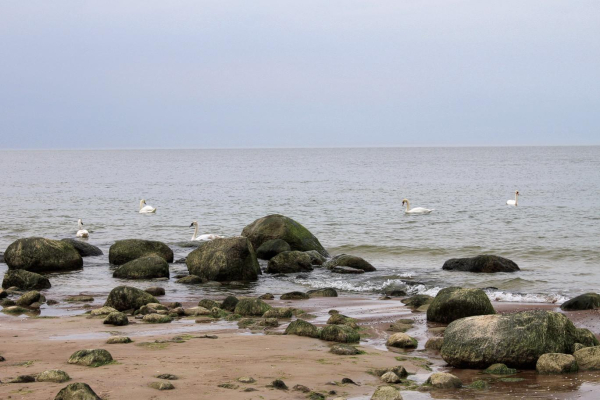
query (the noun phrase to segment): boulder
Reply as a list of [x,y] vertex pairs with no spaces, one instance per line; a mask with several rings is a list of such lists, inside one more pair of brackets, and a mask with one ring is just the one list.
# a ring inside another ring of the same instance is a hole
[[362,258],[355,256],[342,254],[336,256],[329,260],[324,263],[323,266],[328,269],[332,269],[335,267],[346,267],[361,270],[365,272],[369,272],[376,271],[376,268]]
[[590,347],[600,345],[600,343],[594,334],[590,330],[583,328],[576,328],[576,336],[575,341],[585,347]]
[[103,349],[87,349],[78,351],[72,354],[68,361],[69,364],[75,364],[85,366],[96,367],[108,364],[113,362],[113,358],[109,352]]
[[381,386],[376,389],[374,394],[372,395],[371,400],[404,400],[399,390],[394,387],[390,386]]
[[462,383],[459,378],[451,374],[442,372],[434,373],[427,379],[425,384],[433,387],[437,389],[449,389],[458,388],[462,387]]
[[291,250],[306,251],[314,250],[326,257],[330,256],[314,235],[299,223],[287,217],[275,214],[260,218],[244,228],[241,235],[246,237],[251,241],[254,248],[258,248],[268,240],[279,239],[283,240],[289,244]]
[[313,269],[310,258],[306,253],[298,251],[287,251],[278,254],[269,260],[266,272],[269,273],[295,273],[299,272],[312,271]]
[[90,315],[93,316],[106,316],[114,312],[118,312],[119,311],[111,307],[104,306],[97,309],[91,310]]
[[147,323],[168,323],[172,322],[172,318],[169,315],[154,313],[152,314],[148,314],[143,317],[143,321]]
[[39,290],[52,288],[51,287],[50,281],[45,277],[40,274],[20,269],[18,270],[9,270],[5,273],[3,283],[2,281],[2,286],[5,290],[11,287],[17,287],[22,290]]
[[600,346],[596,346],[592,347],[589,347],[578,350],[573,354],[575,358],[578,365],[580,371],[595,371],[600,370]]
[[594,293],[585,293],[569,300],[561,305],[561,309],[567,311],[585,310],[594,309],[600,308],[600,294]]
[[481,315],[495,314],[495,311],[487,295],[480,289],[466,289],[454,287],[450,287],[441,290],[429,306],[427,310],[427,320],[431,322],[448,323],[458,319],[472,316]]
[[141,257],[126,263],[117,268],[113,273],[113,277],[124,279],[146,279],[163,278],[161,277],[169,278],[169,265],[163,258],[156,255],[150,255]]
[[574,356],[569,354],[553,353],[549,353],[541,355],[536,364],[536,369],[539,374],[559,374],[577,372],[578,370],[578,365]]
[[6,264],[10,270],[14,270],[21,269],[33,272],[52,272],[79,269],[83,267],[83,262],[82,258],[75,248],[70,244],[66,242],[47,239],[39,237],[32,237],[30,238],[20,239],[12,243],[7,249],[4,256]]
[[32,304],[40,301],[41,297],[41,294],[37,291],[33,290],[35,291],[30,291],[25,293],[16,301],[16,305],[22,307],[28,307]]
[[519,271],[520,269],[517,264],[510,260],[502,257],[491,255],[480,255],[472,258],[462,258],[450,259],[445,262],[442,268],[443,270],[462,271],[480,273],[511,272]]
[[331,314],[330,318],[328,319],[326,323],[332,325],[346,325],[354,329],[358,329],[358,326],[355,319],[346,316],[338,313],[333,313],[335,314]]
[[122,265],[139,258],[151,255],[155,255],[161,257],[168,263],[172,263],[174,258],[173,251],[165,244],[159,241],[155,241],[136,239],[117,240],[109,249],[109,262],[114,265]]
[[234,312],[237,305],[239,301],[235,296],[227,296],[221,304],[220,308],[222,309],[230,312]]
[[320,289],[315,289],[307,291],[307,293],[310,298],[319,297],[338,297],[338,295],[337,291],[333,288],[324,288]]
[[241,298],[237,303],[234,310],[234,313],[239,315],[246,316],[261,316],[267,311],[271,309],[272,307],[263,301],[257,298]]
[[185,284],[201,284],[205,282],[207,282],[198,276],[194,275],[188,275],[177,280],[176,283]]
[[204,243],[199,247],[188,255],[186,263],[190,274],[198,276],[204,280],[211,281],[250,281],[257,280],[261,272],[256,255],[250,242],[247,238],[241,237],[233,237],[231,238],[217,239]]
[[401,382],[401,378],[391,371],[388,371],[380,377],[381,381],[385,382],[386,383],[391,383],[393,384]]
[[54,399],[55,400],[102,400],[91,388],[90,386],[84,383],[72,383],[61,389]]
[[104,254],[101,249],[97,247],[87,243],[80,240],[74,239],[66,238],[61,240],[68,243],[69,243],[77,250],[82,257],[95,256],[99,256]]
[[202,307],[206,309],[211,310],[216,307],[216,308],[220,308],[221,304],[213,300],[207,299],[203,299],[198,302],[198,306]]
[[289,324],[285,331],[284,335],[291,335],[304,336],[314,338],[320,338],[320,333],[318,328],[310,323],[300,319],[297,319]]
[[444,338],[442,337],[434,337],[429,339],[428,339],[425,345],[425,349],[438,351],[442,348]]
[[395,333],[389,337],[386,343],[386,346],[402,348],[416,348],[418,343],[417,340],[404,333],[399,332]]
[[123,311],[132,309],[136,310],[146,304],[151,303],[159,303],[155,297],[144,291],[133,287],[125,286],[119,286],[113,289],[112,289],[104,305],[115,309],[118,311]]
[[484,371],[481,372],[485,374],[500,375],[512,375],[517,373],[517,370],[513,368],[510,368],[506,365],[502,363],[495,363],[484,370]]
[[144,290],[144,291],[152,295],[153,296],[164,296],[165,294],[165,289],[161,287],[151,287]]
[[325,263],[327,259],[317,251],[315,250],[312,250],[304,252],[311,258],[311,264],[314,265],[320,266],[324,264]]
[[292,318],[293,314],[292,309],[290,308],[271,308],[271,309],[265,312],[262,317],[265,318],[278,318],[287,319]]
[[571,321],[563,314],[549,311],[536,310],[499,315],[486,315],[463,318],[452,322],[445,331],[443,344],[441,350],[441,356],[451,366],[459,368],[484,368],[495,363],[504,363],[513,367],[530,369],[534,368],[540,356],[547,353],[572,353],[578,338],[577,330]]
[[291,292],[289,292],[281,295],[280,298],[282,300],[304,300],[309,299],[309,295],[303,292],[295,291]]
[[288,243],[281,239],[275,239],[271,240],[268,240],[263,243],[257,248],[256,252],[258,259],[269,260],[275,256],[283,252],[291,251],[291,247]]
[[52,370],[46,370],[36,376],[36,381],[41,382],[46,382],[61,383],[70,380],[70,376],[65,372],[61,370],[54,369]]
[[130,324],[127,317],[124,313],[120,312],[114,312],[109,314],[108,314],[106,318],[104,319],[103,323],[117,326],[122,326]]
[[331,341],[342,343],[358,343],[360,340],[360,336],[355,330],[348,326],[344,325],[328,325],[321,329],[320,333],[320,337],[322,340]]

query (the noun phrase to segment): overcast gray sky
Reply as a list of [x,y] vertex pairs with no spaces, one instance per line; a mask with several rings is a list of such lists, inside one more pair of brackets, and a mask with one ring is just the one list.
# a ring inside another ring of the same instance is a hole
[[0,148],[165,148],[264,147],[600,144],[600,0],[482,0],[298,1],[153,1],[42,1],[0,1]]

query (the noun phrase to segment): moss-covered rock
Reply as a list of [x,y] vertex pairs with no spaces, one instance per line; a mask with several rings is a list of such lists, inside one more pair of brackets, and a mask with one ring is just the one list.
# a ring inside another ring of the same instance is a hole
[[557,353],[549,353],[541,355],[536,364],[536,369],[539,374],[555,374],[572,373],[578,371],[578,365],[574,356],[573,355]]
[[445,270],[462,271],[480,273],[511,272],[515,272],[520,270],[517,264],[510,260],[502,257],[491,255],[479,255],[479,256],[468,258],[462,258],[450,259],[445,262],[442,268]]
[[62,383],[70,380],[70,376],[65,372],[57,369],[49,370],[44,371],[37,375],[36,380],[39,382],[45,382]]
[[295,291],[291,292],[289,292],[281,295],[280,298],[282,300],[304,300],[309,299],[309,295],[303,292]]
[[155,255],[148,255],[136,259],[126,263],[117,268],[113,273],[113,277],[124,279],[144,279],[165,278],[169,278],[169,265],[162,257]]
[[201,284],[205,282],[206,282],[206,280],[201,278],[201,277],[194,275],[188,275],[177,280],[176,283],[185,284]]
[[462,387],[462,383],[459,378],[453,375],[448,373],[439,372],[437,373],[433,373],[426,381],[425,385],[430,385],[437,389],[449,389],[458,388]]
[[124,344],[131,343],[132,341],[129,337],[123,336],[116,336],[108,339],[107,339],[106,343],[109,344]]
[[404,333],[398,332],[390,336],[386,342],[386,345],[391,347],[406,348],[416,348],[418,343],[417,340]]
[[489,389],[489,384],[487,381],[483,380],[475,380],[477,381],[473,381],[468,387],[468,388],[478,390],[485,390]]
[[54,399],[55,400],[102,400],[91,388],[90,386],[84,383],[72,383],[61,389]]
[[471,316],[495,314],[495,311],[487,295],[480,289],[466,289],[454,287],[450,287],[441,290],[429,306],[427,310],[427,320],[431,322],[448,323],[458,319]]
[[235,296],[227,296],[221,304],[220,307],[222,309],[230,312],[234,312],[237,305],[239,301]]
[[365,272],[369,272],[376,271],[376,268],[369,263],[361,257],[344,254],[336,256],[329,260],[324,263],[323,266],[328,269],[332,269],[335,267],[346,267],[361,270]]
[[389,371],[385,373],[379,378],[384,382],[393,384],[401,382],[401,378],[391,371]]
[[576,336],[575,341],[581,344],[585,347],[591,347],[600,345],[600,343],[594,334],[589,330],[585,328],[576,328]]
[[16,301],[16,305],[19,306],[24,307],[28,307],[32,304],[36,302],[39,302],[41,298],[41,294],[37,291],[33,290],[25,293]]
[[403,399],[399,390],[392,386],[379,386],[375,391],[370,400],[401,400]]
[[304,336],[314,338],[320,338],[320,333],[318,328],[312,324],[303,320],[299,319],[298,320],[291,322],[286,329],[284,335],[291,335]]
[[17,287],[22,290],[39,290],[52,288],[51,287],[50,281],[45,277],[39,274],[21,269],[16,270],[9,270],[5,273],[1,288],[7,289],[11,287]]
[[91,310],[90,313],[91,316],[94,317],[106,316],[114,312],[118,312],[119,311],[111,307],[104,306],[97,309]]
[[95,299],[91,296],[85,295],[71,295],[73,296],[69,296],[64,300],[67,302],[93,302],[94,300]]
[[320,333],[320,337],[322,340],[331,341],[342,343],[358,343],[360,340],[360,336],[355,330],[348,326],[344,325],[329,325],[321,329]]
[[157,324],[158,323],[169,323],[173,320],[172,319],[169,315],[161,314],[153,313],[155,314],[148,314],[143,317],[143,321],[147,323]]
[[255,252],[249,240],[243,237],[231,237],[233,238],[216,239],[212,241],[204,243],[188,255],[186,263],[190,274],[198,276],[204,280],[211,281],[250,281],[257,280],[261,272]]
[[281,318],[285,319],[292,318],[293,314],[293,312],[291,308],[271,308],[271,309],[267,311],[263,314],[263,318]]
[[109,248],[109,262],[114,265],[122,265],[139,258],[151,255],[155,255],[161,257],[168,263],[172,263],[174,258],[172,250],[164,243],[158,241],[154,241],[137,239],[127,239],[117,241]]
[[433,297],[428,295],[418,294],[401,300],[403,304],[413,309],[418,309],[423,306],[431,304],[434,298]]
[[268,240],[263,243],[257,248],[256,252],[258,259],[268,260],[283,252],[291,251],[290,245],[285,241],[281,239],[275,239],[271,240]]
[[356,348],[356,347],[349,345],[341,343],[336,343],[338,344],[334,344],[330,349],[330,352],[334,354],[341,355],[356,355],[361,354],[361,351]]
[[267,311],[271,309],[272,307],[263,301],[257,298],[243,298],[238,301],[235,307],[234,313],[244,316],[262,316]]
[[323,297],[338,297],[338,295],[337,291],[333,288],[323,288],[319,289],[315,289],[307,291],[307,293],[310,298]]
[[561,309],[567,311],[585,310],[594,309],[600,308],[600,294],[594,293],[585,293],[569,300],[561,305]]
[[221,304],[213,300],[207,299],[203,299],[199,301],[198,306],[202,307],[206,309],[211,310],[216,307],[216,308],[220,308]]
[[315,250],[312,250],[304,252],[311,258],[311,264],[314,265],[320,266],[324,264],[327,260],[326,258],[317,251]]
[[77,239],[66,238],[61,240],[72,245],[79,253],[82,257],[95,256],[99,256],[104,254],[101,249],[95,246]]
[[329,325],[346,325],[354,329],[358,329],[358,326],[355,319],[346,316],[338,313],[336,313],[331,315],[327,321],[328,326]]
[[578,365],[580,371],[596,371],[600,370],[600,346],[596,346],[592,347],[587,347],[574,352],[573,356],[574,356]]
[[144,291],[133,287],[125,286],[119,286],[113,289],[112,289],[104,305],[115,309],[118,311],[123,311],[132,309],[136,310],[148,303],[160,303],[155,297]]
[[513,368],[510,368],[506,365],[502,363],[495,363],[484,370],[483,373],[487,374],[498,375],[512,375],[517,373],[517,370]]
[[509,314],[476,316],[460,319],[453,322],[448,326],[444,334],[444,341],[441,351],[442,358],[452,366],[460,368],[483,368],[495,363],[504,363],[513,367],[522,368],[534,368],[538,359],[542,354],[551,353],[572,353],[577,337],[577,330],[571,321],[563,314],[549,311],[536,310]]
[[312,271],[313,269],[310,258],[306,253],[298,251],[287,251],[278,254],[269,260],[266,272],[269,273],[292,273]]
[[428,339],[425,345],[425,348],[429,350],[440,351],[442,346],[444,338],[442,337],[434,337],[429,339]]
[[93,367],[97,367],[108,364],[113,362],[113,358],[109,352],[103,349],[87,349],[78,351],[72,354],[68,361],[69,364],[73,364]]
[[66,242],[47,239],[39,237],[32,237],[30,238],[20,239],[12,243],[6,250],[4,256],[5,262],[10,270],[16,270],[21,269],[33,272],[52,272],[70,270],[82,268],[83,264],[82,258],[75,248],[70,244]]
[[104,324],[108,324],[118,326],[124,326],[129,324],[129,321],[127,317],[124,313],[120,312],[114,312],[107,315],[103,322]]

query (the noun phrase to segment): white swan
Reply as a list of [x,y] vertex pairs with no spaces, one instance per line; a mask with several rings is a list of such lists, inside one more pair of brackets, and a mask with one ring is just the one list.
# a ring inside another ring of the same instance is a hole
[[410,204],[408,199],[403,199],[402,202],[402,206],[406,205],[406,208],[405,213],[410,214],[428,214],[435,210],[432,209],[428,209],[421,207],[414,208],[410,209]]
[[224,236],[222,236],[214,234],[206,234],[198,236],[198,225],[197,221],[193,221],[190,226],[195,228],[194,233],[191,239],[191,241],[209,241],[220,238],[224,238]]
[[79,219],[78,222],[78,230],[76,234],[76,237],[87,238],[89,237],[89,233],[87,230],[83,229],[83,226],[82,219]]
[[149,205],[146,205],[146,203],[144,199],[143,198],[140,202],[140,206],[139,213],[155,213],[157,209]]
[[519,190],[515,191],[515,200],[509,200],[505,203],[508,205],[514,206],[518,206],[518,202]]

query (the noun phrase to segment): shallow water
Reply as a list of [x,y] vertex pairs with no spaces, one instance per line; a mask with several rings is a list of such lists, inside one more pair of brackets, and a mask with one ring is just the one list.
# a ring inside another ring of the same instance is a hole
[[[451,285],[498,288],[487,290],[491,298],[498,301],[561,302],[568,296],[599,288],[600,246],[600,147],[515,147],[509,148],[278,149],[254,150],[5,151],[0,151],[0,252],[17,238],[36,235],[52,238],[73,237],[80,217],[91,234],[89,242],[105,250],[105,256],[85,259],[84,270],[51,277],[50,297],[82,292],[103,295],[122,280],[113,279],[107,260],[108,248],[116,239],[137,238],[163,240],[173,247],[178,259],[194,249],[185,245],[192,234],[189,224],[198,219],[202,232],[237,236],[249,222],[273,212],[292,217],[308,227],[333,254],[345,252],[362,256],[378,268],[378,272],[356,276],[335,276],[318,269],[307,278],[262,276],[258,282],[241,287],[203,288],[175,284],[173,279],[167,282],[135,282],[136,287],[165,286],[171,300],[208,293],[280,293],[300,287],[332,286],[347,292],[376,293],[387,285],[407,285],[408,291],[435,294],[439,288]],[[488,252],[514,259],[523,270],[517,274],[482,275],[440,270],[447,258],[477,255]],[[431,215],[404,215],[400,201],[406,196],[412,204],[436,209]],[[155,215],[140,215],[137,211],[140,198],[159,209]],[[517,209],[504,205],[517,189],[521,192]],[[172,274],[185,272],[185,265],[172,265]],[[7,267],[0,263],[0,274]]]

